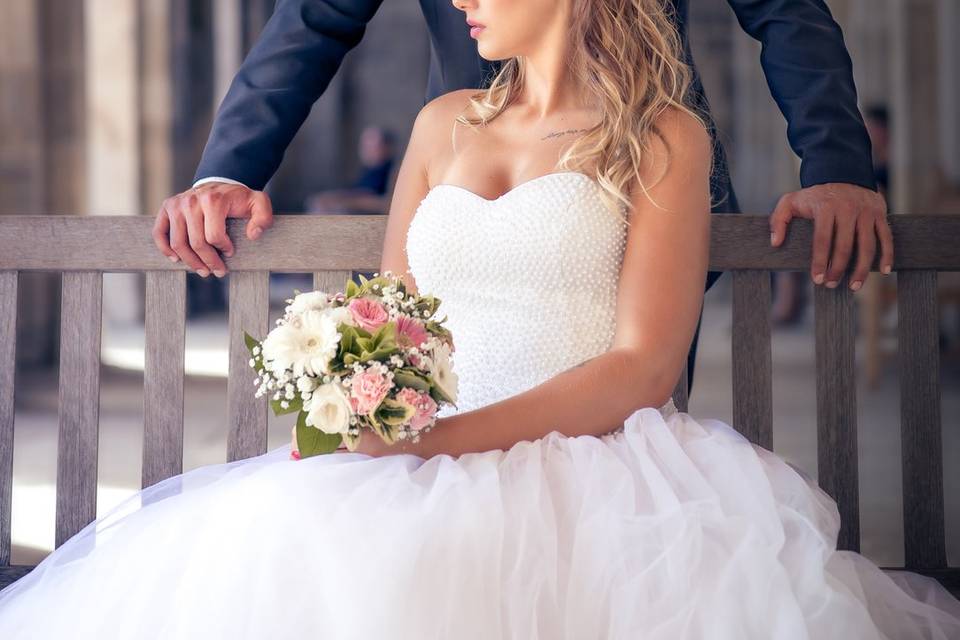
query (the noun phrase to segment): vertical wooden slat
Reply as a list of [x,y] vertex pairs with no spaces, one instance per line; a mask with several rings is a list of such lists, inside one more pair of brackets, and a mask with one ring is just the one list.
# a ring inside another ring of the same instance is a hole
[[943,470],[943,450],[941,438],[941,396],[939,372],[939,316],[937,312],[937,272],[933,270],[898,271],[898,331],[901,401],[901,427],[903,470],[903,497],[905,564],[908,568],[927,569],[946,567]]
[[731,346],[732,352],[732,390],[734,427],[752,442],[769,450],[773,450],[772,411],[772,365],[770,311],[771,299],[770,272],[758,270],[733,270],[733,309]]
[[837,501],[841,522],[837,549],[859,551],[860,541],[857,428],[855,369],[855,330],[853,314],[853,293],[847,285],[849,275],[844,274],[835,290],[819,285],[814,287],[818,450],[818,480],[820,487]]
[[689,399],[688,378],[688,365],[685,363],[679,379],[672,393],[672,397],[674,404],[680,412],[687,412],[689,408],[688,403]]
[[96,271],[63,272],[59,382],[59,429],[57,475],[55,547],[58,547],[96,517],[97,460],[99,416],[101,319],[102,315],[102,272]]
[[11,524],[15,391],[16,322],[17,317],[18,271],[0,271],[0,566],[9,566],[11,554]]
[[146,273],[145,310],[144,431],[142,478],[142,487],[146,488],[161,480],[182,473],[184,421],[184,375],[186,271],[151,271]]
[[328,293],[343,292],[348,281],[354,277],[354,272],[349,270],[334,270],[330,271],[313,272],[313,284],[314,290],[320,290]]
[[237,271],[229,273],[229,322],[228,419],[228,462],[266,453],[267,443],[268,396],[255,397],[254,381],[257,373],[249,366],[250,354],[244,341],[244,331],[258,339],[263,339],[269,330],[269,271]]

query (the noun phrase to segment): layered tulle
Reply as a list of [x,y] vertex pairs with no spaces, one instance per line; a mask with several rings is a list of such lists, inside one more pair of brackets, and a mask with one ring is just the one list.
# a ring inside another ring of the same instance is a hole
[[509,450],[423,460],[411,454],[374,458],[358,453],[341,453],[291,461],[288,444],[251,459],[195,469],[141,491],[67,541],[24,578],[0,593],[0,638],[145,639],[338,638],[389,639],[697,639],[960,638],[960,603],[933,579],[907,572],[883,572],[861,554],[835,551],[840,518],[834,502],[810,478],[773,453],[753,445],[722,421],[645,407],[632,415],[618,434],[567,437],[555,432],[534,442],[522,441]]

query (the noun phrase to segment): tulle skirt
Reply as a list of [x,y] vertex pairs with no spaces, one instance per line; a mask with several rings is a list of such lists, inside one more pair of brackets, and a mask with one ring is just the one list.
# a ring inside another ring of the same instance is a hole
[[0,639],[138,639],[514,639],[854,639],[960,639],[960,602],[931,578],[915,573],[882,570],[860,554],[835,550],[840,521],[836,504],[811,478],[775,454],[749,442],[725,422],[676,411],[671,402],[668,409],[642,408],[628,418],[621,431],[601,436],[566,437],[558,432],[499,451],[424,459],[407,454],[376,458],[353,451],[291,461],[289,444],[249,459],[197,468],[140,491],[65,542],[22,579],[0,592]]

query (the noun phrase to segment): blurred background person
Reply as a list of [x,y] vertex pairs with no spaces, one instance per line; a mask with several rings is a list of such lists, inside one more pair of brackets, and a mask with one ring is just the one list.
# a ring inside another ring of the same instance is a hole
[[396,141],[394,133],[384,127],[374,126],[367,126],[361,134],[358,146],[358,156],[360,160],[360,168],[358,177],[349,187],[341,189],[330,189],[317,192],[307,197],[305,209],[307,213],[322,214],[333,214],[338,213],[382,214],[386,213],[389,203],[387,191],[396,156]]

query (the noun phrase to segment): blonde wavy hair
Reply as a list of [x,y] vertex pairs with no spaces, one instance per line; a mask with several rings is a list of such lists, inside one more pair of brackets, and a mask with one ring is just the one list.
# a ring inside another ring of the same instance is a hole
[[[697,107],[690,90],[694,71],[685,63],[682,41],[676,27],[672,6],[665,0],[573,0],[573,13],[570,28],[572,56],[570,67],[574,77],[591,90],[601,114],[600,122],[564,151],[558,163],[562,169],[584,172],[594,176],[602,188],[602,198],[609,209],[614,210],[618,202],[630,208],[629,185],[635,177],[645,195],[653,202],[647,190],[660,180],[646,186],[640,176],[641,161],[650,150],[652,137],[656,136],[667,143],[655,124],[660,115],[672,106],[692,116],[712,134],[712,122],[705,109]],[[514,101],[523,85],[525,60],[522,56],[504,60],[486,88],[470,97],[465,114],[458,115],[453,130],[458,122],[473,129],[494,119]]]

